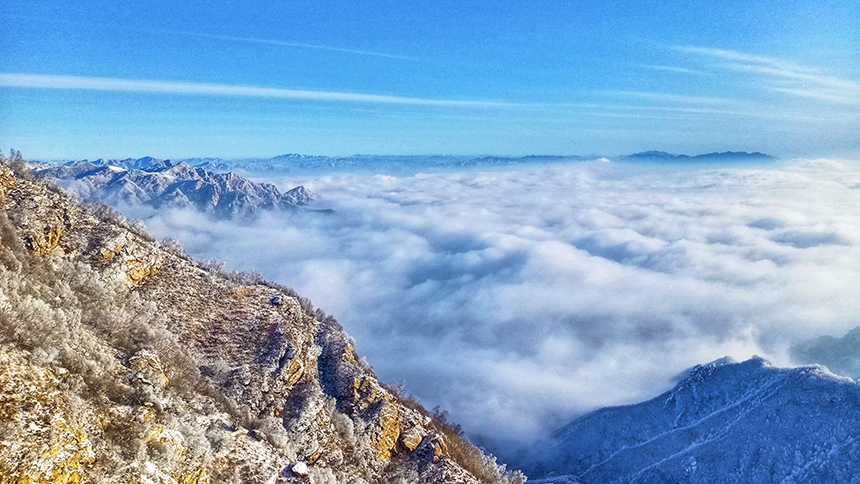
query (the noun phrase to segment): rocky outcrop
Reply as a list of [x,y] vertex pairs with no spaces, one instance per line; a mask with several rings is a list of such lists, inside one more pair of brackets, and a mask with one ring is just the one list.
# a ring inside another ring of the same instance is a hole
[[110,272],[114,273],[116,277],[126,281],[129,285],[136,286],[142,284],[146,278],[156,273],[164,262],[164,256],[139,236],[126,231],[111,231],[104,234],[102,239],[98,242],[100,246],[98,253],[99,261],[105,268],[110,268]]
[[[169,483],[264,482],[268,483],[479,482],[475,473],[456,460],[426,410],[379,383],[369,365],[356,356],[351,340],[334,319],[318,312],[289,288],[239,275],[210,270],[176,251],[167,250],[109,208],[86,209],[61,191],[2,170],[0,180],[4,202],[0,230],[0,478],[0,483],[85,482],[150,482]],[[512,482],[494,467],[496,478],[481,482]]]
[[128,359],[128,362],[131,367],[140,370],[141,374],[137,375],[139,379],[145,379],[145,382],[162,387],[166,386],[170,382],[167,376],[159,358],[155,353],[144,349],[140,351]]
[[75,414],[67,398],[60,389],[61,377],[49,368],[30,364],[22,352],[4,349],[0,353],[0,386],[4,391],[0,393],[0,421],[3,430],[0,439],[0,474],[3,482],[22,484],[63,483],[79,483],[84,481],[86,469],[95,461],[95,455],[86,430],[93,425],[88,420],[89,414]]

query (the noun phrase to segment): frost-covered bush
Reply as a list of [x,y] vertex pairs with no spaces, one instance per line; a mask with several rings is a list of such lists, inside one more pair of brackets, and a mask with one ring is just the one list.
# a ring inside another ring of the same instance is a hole
[[330,415],[332,424],[334,426],[335,430],[348,446],[354,448],[356,445],[355,433],[353,420],[345,414],[337,411],[336,407],[335,400],[331,398],[327,398],[326,403],[326,412]]
[[182,259],[190,261],[190,256],[186,252],[182,243],[178,240],[174,238],[165,238],[159,242],[159,247],[163,250]]
[[315,484],[340,484],[338,480],[333,472],[330,468],[322,467],[310,467],[309,472],[310,482],[313,482]]

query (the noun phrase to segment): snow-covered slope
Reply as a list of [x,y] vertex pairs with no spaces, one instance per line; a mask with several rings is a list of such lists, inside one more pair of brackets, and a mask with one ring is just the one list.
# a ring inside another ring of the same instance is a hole
[[98,199],[110,204],[149,205],[156,208],[167,207],[192,207],[218,217],[228,218],[253,215],[260,210],[290,209],[309,203],[313,196],[303,187],[297,187],[283,194],[273,185],[268,183],[255,183],[235,173],[213,173],[183,162],[176,163],[145,157],[146,158],[111,161],[97,160],[93,162],[85,160],[40,169],[36,171],[37,175],[66,181],[62,183],[86,200]]
[[822,367],[776,368],[759,357],[739,363],[726,359],[695,367],[671,390],[649,401],[634,405],[602,409],[579,418],[554,433],[552,441],[540,449],[523,467],[531,482],[632,483],[744,483],[859,483],[860,477],[860,386],[849,379],[835,376]]

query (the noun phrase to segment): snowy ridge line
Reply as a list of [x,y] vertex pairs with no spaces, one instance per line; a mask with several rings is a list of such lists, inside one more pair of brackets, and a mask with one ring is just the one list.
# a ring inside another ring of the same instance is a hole
[[[718,433],[714,438],[707,438],[703,440],[694,442],[690,445],[662,460],[643,469],[640,474],[646,470],[687,452],[691,449],[698,447],[710,442],[724,439],[728,434],[728,430],[739,422],[743,416],[749,413],[749,407],[745,412],[743,406],[758,396],[766,396],[775,394],[778,389],[778,385],[786,383],[787,375],[782,375],[777,378],[771,378],[766,387],[757,392],[750,394],[746,394],[744,398],[728,406],[724,406],[713,412],[687,425],[658,434],[645,441],[635,445],[622,447],[603,460],[591,466],[584,472],[575,477],[580,478],[585,477],[595,469],[602,467],[617,456],[629,451],[648,446],[661,440],[672,434],[692,430],[709,420],[715,419],[724,414],[728,414],[732,410],[740,408],[740,412],[725,427],[716,429]],[[672,394],[667,401],[680,389],[691,388],[694,394],[696,385],[689,382],[693,376],[691,371],[691,376],[678,384],[676,388],[667,392]],[[706,364],[694,369],[705,368]],[[654,398],[659,400],[663,395]]]
[[[822,367],[777,368],[757,357],[745,362],[697,366],[670,391],[644,403],[602,409],[573,421],[556,434],[556,442],[524,466],[533,482],[552,483],[575,482],[583,484],[727,483],[860,482],[860,446],[854,437],[860,430],[860,385],[849,379],[836,376]],[[665,428],[685,419],[690,418],[682,427]],[[708,411],[704,416],[696,415],[701,410]]]
[[270,183],[255,183],[233,172],[215,173],[181,162],[174,163],[169,160],[158,160],[147,157],[141,159],[116,162],[100,160],[93,162],[85,160],[58,165],[38,166],[34,171],[37,176],[53,178],[84,200],[90,202],[97,200],[116,206],[126,206],[137,207],[145,205],[155,209],[166,208],[192,208],[218,218],[254,217],[262,211],[294,210],[313,201],[313,195],[301,185],[282,194],[275,185]]
[[323,173],[343,171],[402,173],[456,169],[487,168],[542,164],[596,161],[612,161],[616,162],[670,164],[697,163],[724,163],[773,162],[776,158],[760,152],[718,152],[696,155],[674,154],[661,151],[648,151],[619,156],[589,155],[540,155],[508,156],[480,155],[476,156],[435,154],[431,155],[362,155],[338,156],[308,155],[291,153],[268,158],[241,158],[233,159],[211,158],[179,158],[175,160],[160,160],[147,156],[137,159],[129,158],[118,160],[82,160],[54,162],[46,162],[47,164],[87,162],[97,165],[111,165],[129,168],[141,168],[153,163],[183,163],[215,173],[237,171],[250,175],[294,174]]

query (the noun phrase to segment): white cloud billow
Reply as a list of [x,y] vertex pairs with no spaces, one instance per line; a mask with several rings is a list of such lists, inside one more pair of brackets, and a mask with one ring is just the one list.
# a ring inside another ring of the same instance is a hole
[[222,258],[232,268],[261,270],[265,276],[290,285],[343,323],[383,380],[402,381],[429,406],[440,404],[473,435],[516,440],[529,438],[577,414],[600,406],[641,401],[667,389],[673,376],[687,367],[728,355],[740,360],[758,354],[787,365],[789,346],[823,334],[840,335],[860,322],[857,275],[860,271],[860,166],[854,163],[811,161],[763,168],[705,169],[646,169],[600,162],[494,171],[423,174],[401,177],[348,174],[280,181],[284,189],[302,183],[321,195],[317,205],[334,209],[332,213],[309,212],[266,217],[251,225],[209,221],[189,212],[166,212],[145,222],[160,236],[179,237],[194,256]]

